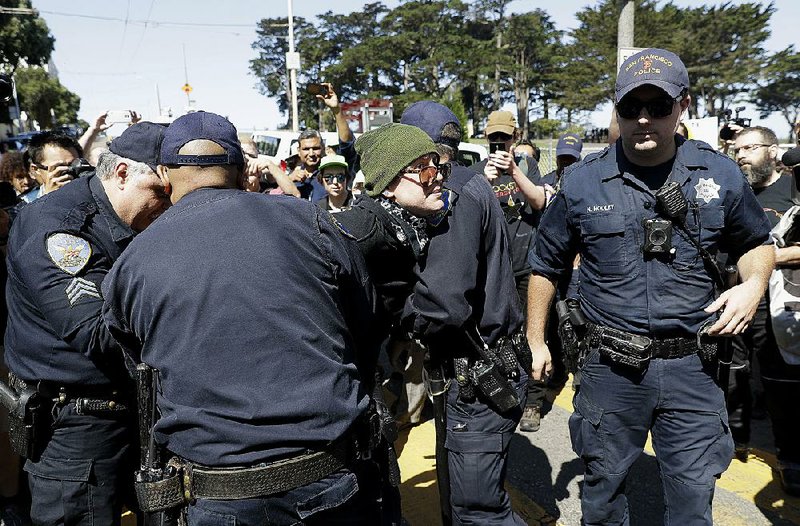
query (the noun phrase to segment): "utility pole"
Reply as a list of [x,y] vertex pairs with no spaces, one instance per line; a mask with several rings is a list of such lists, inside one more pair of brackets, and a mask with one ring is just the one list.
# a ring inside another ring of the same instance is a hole
[[[618,0],[620,11],[618,22],[618,43],[617,48],[619,57],[619,49],[624,48],[633,48],[634,42],[635,25],[634,21],[635,15],[635,0]],[[618,60],[617,69],[621,66],[621,60]]]
[[288,0],[288,6],[289,43],[289,51],[286,56],[287,68],[290,72],[290,91],[292,114],[292,130],[296,133],[299,129],[297,91],[297,70],[300,66],[299,53],[295,53],[293,14],[293,0]]
[[[185,85],[186,87],[190,86],[188,82],[188,69],[187,65],[185,47],[185,42],[183,45],[183,57],[184,61],[185,79]],[[186,94],[187,98],[187,112],[191,106],[190,93],[191,89],[185,89],[184,90]]]

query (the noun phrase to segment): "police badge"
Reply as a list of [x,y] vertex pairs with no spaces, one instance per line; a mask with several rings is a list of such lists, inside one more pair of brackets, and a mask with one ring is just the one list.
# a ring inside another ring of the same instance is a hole
[[[50,234],[47,240],[47,251],[50,258],[57,267],[70,275],[74,276],[86,266],[92,254],[91,246],[86,240],[74,235],[63,233]],[[68,285],[65,291],[71,307],[81,298],[85,296],[101,299],[101,297],[96,284],[84,278],[74,277]]]
[[703,179],[705,178],[700,178],[698,183],[695,185],[696,197],[697,200],[702,200],[707,204],[713,199],[720,199],[719,191],[721,187],[715,182],[713,178]]

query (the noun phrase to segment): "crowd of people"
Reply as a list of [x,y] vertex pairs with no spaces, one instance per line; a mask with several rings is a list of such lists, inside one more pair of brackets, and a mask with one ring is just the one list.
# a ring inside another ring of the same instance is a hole
[[24,152],[6,152],[0,160],[0,234],[4,250],[4,346],[0,459],[0,518],[6,525],[120,524],[123,507],[135,512],[141,524],[313,524],[402,525],[396,441],[399,427],[416,426],[430,397],[436,430],[436,467],[443,524],[523,525],[504,486],[512,435],[540,429],[545,392],[564,387],[573,373],[574,408],[568,427],[573,449],[583,462],[582,514],[584,524],[628,524],[625,479],[651,435],[664,487],[665,524],[710,524],[715,482],[734,458],[747,459],[753,410],[763,406],[771,418],[783,489],[800,496],[799,408],[800,360],[772,330],[768,280],[792,280],[800,261],[800,240],[790,223],[775,246],[776,229],[798,204],[798,177],[783,172],[777,136],[764,126],[735,129],[731,157],[677,131],[691,100],[689,76],[680,58],[666,49],[647,49],[624,60],[615,81],[615,116],[608,147],[583,159],[583,139],[570,132],[558,138],[555,171],[540,174],[538,148],[522,136],[512,112],[493,111],[485,126],[489,157],[469,167],[457,164],[462,125],[450,108],[429,99],[407,106],[399,121],[353,137],[332,84],[317,97],[335,118],[339,144],[327,148],[319,131],[307,129],[298,135],[296,156],[283,165],[263,155],[221,115],[197,110],[163,126],[133,116],[131,126],[105,146],[95,147],[107,116],[102,114],[79,140],[48,131],[33,137]]

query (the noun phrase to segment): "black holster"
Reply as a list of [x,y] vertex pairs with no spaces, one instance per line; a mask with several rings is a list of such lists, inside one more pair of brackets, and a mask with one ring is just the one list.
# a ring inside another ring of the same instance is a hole
[[0,401],[8,410],[10,446],[13,452],[23,458],[37,460],[42,452],[45,440],[46,425],[45,420],[46,414],[43,403],[43,397],[35,390],[20,381],[15,381],[12,375],[10,381],[12,387],[0,382]]
[[587,323],[577,300],[572,298],[557,302],[555,307],[558,320],[557,331],[562,344],[565,366],[568,372],[576,372],[581,365],[586,353],[586,346],[584,339],[586,335]]

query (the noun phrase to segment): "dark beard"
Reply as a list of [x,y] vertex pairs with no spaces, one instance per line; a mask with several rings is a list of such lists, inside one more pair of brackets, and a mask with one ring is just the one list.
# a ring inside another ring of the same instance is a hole
[[769,180],[773,173],[775,168],[775,164],[771,162],[766,162],[762,164],[753,164],[741,167],[743,172],[746,176],[750,185],[753,186],[759,186]]

